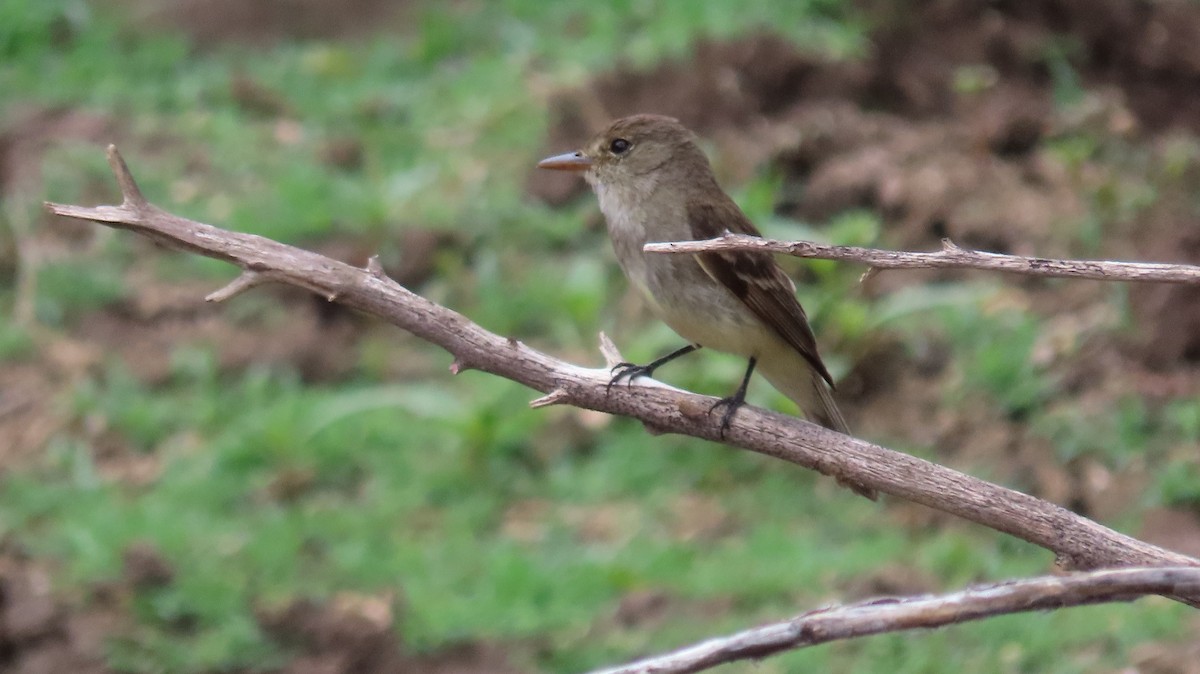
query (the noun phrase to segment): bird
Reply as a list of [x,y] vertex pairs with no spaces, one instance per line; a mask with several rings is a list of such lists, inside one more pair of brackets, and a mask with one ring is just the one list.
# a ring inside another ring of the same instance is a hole
[[[581,173],[598,200],[619,266],[656,315],[688,344],[643,366],[625,362],[613,367],[610,385],[652,375],[660,366],[703,347],[747,358],[747,368],[736,393],[715,403],[710,412],[722,407],[721,436],[730,428],[736,411],[743,405],[752,374],[757,370],[771,385],[792,400],[811,421],[848,435],[848,426],[833,397],[834,381],[822,359],[805,311],[795,296],[795,285],[768,252],[727,251],[686,254],[647,253],[642,248],[646,243],[711,239],[729,233],[762,236],[750,220],[720,186],[695,134],[674,118],[655,114],[639,114],[617,119],[578,150],[548,157],[537,163],[538,168]],[[839,482],[874,500],[874,490],[840,477]]]

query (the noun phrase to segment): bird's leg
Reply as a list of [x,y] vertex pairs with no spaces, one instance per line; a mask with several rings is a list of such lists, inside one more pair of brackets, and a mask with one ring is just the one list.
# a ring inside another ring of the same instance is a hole
[[642,376],[650,376],[659,367],[677,358],[692,352],[702,347],[697,344],[690,344],[657,359],[646,365],[638,365],[627,362],[620,362],[611,369],[612,377],[608,385],[608,390],[624,378],[631,385],[633,379]]
[[745,398],[749,383],[757,363],[756,358],[751,357],[744,377],[739,387],[733,395],[719,400],[710,407],[709,414],[718,409],[724,407],[725,411],[722,416],[720,436],[724,438],[725,433],[729,430],[733,418],[738,409],[745,404]]

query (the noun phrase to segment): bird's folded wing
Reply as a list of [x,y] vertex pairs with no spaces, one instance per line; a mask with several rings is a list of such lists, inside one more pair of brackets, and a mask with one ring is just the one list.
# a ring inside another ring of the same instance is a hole
[[[804,310],[796,298],[794,284],[776,263],[770,254],[747,251],[729,251],[696,254],[696,259],[707,274],[727,288],[809,362],[816,372],[832,386],[832,379],[819,355],[815,339]],[[735,203],[730,200],[723,203],[689,204],[687,213],[693,237],[698,240],[722,236],[726,231],[760,237],[758,231]]]

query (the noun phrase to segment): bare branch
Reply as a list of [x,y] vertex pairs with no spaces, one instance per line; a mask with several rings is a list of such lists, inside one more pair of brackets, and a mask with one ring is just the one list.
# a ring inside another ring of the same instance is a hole
[[[1017,537],[1052,551],[1061,569],[1086,569],[1127,566],[1200,566],[1200,561],[1126,536],[1051,503],[914,457],[831,431],[801,419],[748,406],[739,410],[730,429],[722,436],[720,419],[709,414],[713,400],[654,382],[609,387],[609,368],[586,369],[564,362],[513,339],[491,333],[457,313],[410,292],[375,269],[362,269],[258,236],[232,232],[170,214],[152,205],[83,207],[47,203],[47,208],[54,213],[136,231],[170,246],[230,262],[247,271],[268,275],[272,281],[296,285],[383,319],[449,351],[457,362],[516,381],[544,394],[553,393],[553,401],[638,419],[649,429],[693,436],[761,453],[946,512]],[[114,161],[114,168],[123,187],[134,184],[122,162]],[[1200,591],[1175,598],[1200,605]]]
[[1035,258],[976,251],[960,248],[947,239],[943,239],[943,250],[936,252],[904,252],[822,244],[805,241],[787,242],[731,233],[709,240],[645,244],[645,252],[680,254],[734,250],[744,250],[786,254],[799,257],[859,262],[870,266],[868,274],[878,269],[961,268],[988,270],[1035,276],[1077,278],[1111,281],[1162,282],[1200,284],[1200,265]]
[[604,670],[595,674],[681,674],[699,671],[742,659],[758,659],[787,650],[794,650],[828,642],[889,632],[938,627],[1007,614],[1108,602],[1127,601],[1149,594],[1193,594],[1200,589],[1200,569],[1183,567],[1160,567],[1094,571],[1063,576],[1049,576],[976,587],[947,595],[871,600],[850,605],[813,610],[785,621],[769,624],[708,640],[667,654],[646,659],[624,666]]

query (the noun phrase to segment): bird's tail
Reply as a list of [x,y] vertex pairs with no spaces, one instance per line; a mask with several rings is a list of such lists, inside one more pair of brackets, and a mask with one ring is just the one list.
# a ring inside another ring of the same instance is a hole
[[[818,374],[797,354],[795,358],[781,359],[760,359],[759,370],[774,387],[795,402],[810,420],[832,430],[851,435],[848,426],[833,397],[831,390],[822,377]],[[877,494],[875,490],[850,479],[835,475],[838,483],[871,500],[876,500]]]

